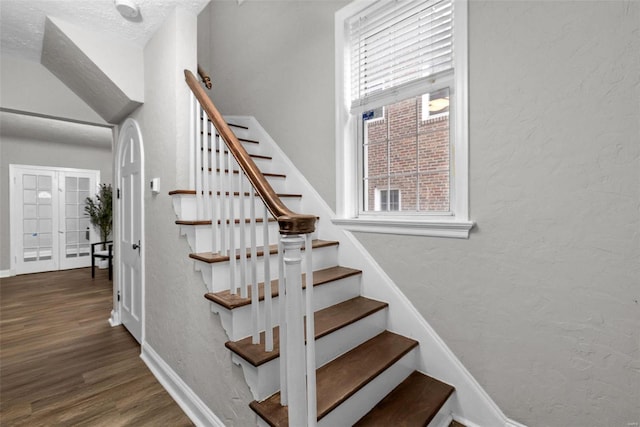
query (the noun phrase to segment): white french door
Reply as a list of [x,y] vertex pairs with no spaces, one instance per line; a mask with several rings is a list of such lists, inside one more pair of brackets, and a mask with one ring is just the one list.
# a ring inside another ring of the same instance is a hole
[[[99,236],[92,227],[88,216],[84,211],[86,198],[95,196],[99,179],[96,175],[100,171],[78,171],[68,172],[60,172],[59,182],[60,194],[64,196],[64,207],[62,201],[59,206],[61,220],[59,232],[61,239],[59,243],[60,253],[59,260],[60,264],[59,269],[67,269],[91,266],[90,251],[90,242],[99,240]],[[95,233],[95,239],[91,238]]]
[[11,208],[10,213],[11,235],[12,269],[18,274],[22,274],[90,266],[90,243],[97,238],[84,211],[85,198],[95,196],[100,176],[100,171],[32,166],[10,165],[10,192]]

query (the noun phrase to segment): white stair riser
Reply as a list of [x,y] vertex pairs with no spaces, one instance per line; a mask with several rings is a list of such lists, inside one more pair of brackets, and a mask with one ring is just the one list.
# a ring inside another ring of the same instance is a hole
[[[195,260],[195,269],[201,272],[204,280],[210,292],[216,292],[229,289],[230,266],[229,262],[223,262],[211,264]],[[314,271],[335,266],[337,265],[337,246],[318,248],[313,251],[313,258],[312,263]],[[269,257],[271,279],[277,278],[278,272],[278,263],[277,254],[271,254]],[[256,272],[259,283],[264,281],[264,257],[258,257]],[[240,286],[240,260],[235,260],[236,264],[236,287]],[[302,266],[303,272],[306,264],[303,259]],[[251,277],[247,277],[248,284]],[[247,266],[249,263],[249,259],[247,259]]]
[[[211,225],[180,225],[180,234],[186,236],[192,251],[196,253],[207,252],[212,252],[212,229]],[[279,238],[279,228],[277,222],[273,222],[269,224],[269,236],[270,244],[276,244]],[[257,223],[256,243],[259,247],[263,245],[263,223]],[[240,225],[234,225],[233,227],[229,227],[234,236],[235,242],[235,246],[239,248],[240,236]],[[249,240],[249,225],[246,223],[245,238],[248,243]],[[216,233],[220,233],[222,227],[216,224]],[[242,247],[247,247],[245,243]],[[227,239],[229,239],[229,235],[227,235]],[[229,244],[229,240],[227,240],[227,244]]]
[[[386,329],[386,322],[387,310],[383,309],[347,326],[316,340],[316,366],[320,367],[344,353],[379,334]],[[280,386],[279,382],[280,360],[277,358],[258,367],[254,366],[235,354],[232,354],[232,361],[242,367],[248,384],[255,400],[261,401],[279,390]]]
[[414,349],[384,371],[369,383],[324,417],[318,423],[318,427],[350,427],[367,413],[372,408],[415,370],[417,354],[416,348]]
[[[360,278],[357,276],[352,276],[314,287],[314,310],[316,311],[355,297],[359,295],[360,291]],[[230,340],[235,341],[242,339],[252,334],[252,328],[251,305],[240,307],[233,310],[229,310],[215,303],[211,302],[211,311],[220,315],[221,322]],[[272,326],[279,325],[279,298],[273,298],[272,303],[273,311]],[[258,310],[260,319],[259,328],[261,331],[265,329],[264,316],[264,301],[260,301]],[[303,291],[303,297],[307,292]]]
[[[203,213],[202,218],[198,218],[197,212],[196,195],[173,195],[173,201],[174,209],[179,220],[185,220],[189,221],[196,220],[210,220],[211,216],[210,212]],[[293,211],[300,211],[301,203],[301,198],[293,197],[283,199],[284,203]],[[263,216],[264,206],[263,201],[256,196],[255,207],[256,217],[260,218]],[[239,217],[240,207],[239,197],[235,196],[231,199],[233,202],[234,215]],[[245,212],[245,216],[249,218],[250,206],[250,197],[244,197]],[[218,200],[220,197],[216,195],[215,199]]]
[[[266,179],[272,187],[277,193],[283,193],[290,187],[286,185],[286,177],[274,176],[265,176]],[[209,174],[210,179],[208,188],[213,189],[214,179],[219,184],[222,175],[225,180],[225,186],[228,185],[228,177],[224,176],[228,174],[215,173],[215,177],[212,177],[213,173],[211,171]],[[231,177],[231,191],[235,192],[239,191],[239,183],[238,185],[239,174],[233,174]],[[243,191],[245,192],[249,191],[249,185],[246,181],[243,185]],[[264,173],[268,173],[271,171],[265,170],[260,170]],[[229,190],[228,186],[225,190],[225,192]]]

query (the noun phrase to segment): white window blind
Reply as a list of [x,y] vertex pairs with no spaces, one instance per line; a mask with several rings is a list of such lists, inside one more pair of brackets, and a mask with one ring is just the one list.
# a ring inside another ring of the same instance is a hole
[[368,97],[422,78],[453,69],[453,0],[380,0],[358,15],[350,19],[347,24],[351,53],[351,92],[352,107],[366,104]]

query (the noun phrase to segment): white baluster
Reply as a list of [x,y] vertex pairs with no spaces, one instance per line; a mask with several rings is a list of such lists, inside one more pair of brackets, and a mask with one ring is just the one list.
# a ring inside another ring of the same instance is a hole
[[[234,223],[235,221],[235,212],[233,196],[233,174],[229,174],[229,180],[230,184],[229,189],[229,216],[231,223],[231,230],[229,236],[230,267],[229,273],[230,291],[231,294],[237,294],[236,277],[236,270],[237,262],[235,258],[236,248]],[[233,156],[229,154],[227,163],[229,171],[232,171],[234,166]],[[241,217],[239,227],[243,220]]]
[[196,143],[195,146],[196,180],[195,184],[196,196],[196,219],[201,219],[203,216],[202,183],[203,172],[202,167],[201,132],[200,134],[201,126],[200,116],[201,108],[198,103],[197,112],[197,117],[195,123],[196,128],[195,135],[195,139]]
[[[212,170],[211,177],[211,217],[212,221],[211,226],[211,241],[212,253],[217,253],[219,249],[218,248],[217,237],[218,233],[217,229],[218,211],[219,198],[216,196],[220,188],[221,188],[220,181],[217,175]],[[215,168],[217,158],[216,147],[218,137],[216,137],[215,132],[211,123],[209,123],[208,129],[210,145],[211,149],[210,154],[210,165]]]
[[[246,217],[244,188],[246,187],[244,174],[239,174],[239,217],[241,220],[239,225],[240,229],[239,237],[241,238],[238,246],[240,250],[239,254],[240,256],[240,275],[241,297],[246,299],[248,295],[247,266],[246,233],[247,224],[244,221]],[[248,188],[251,188],[250,184]]]
[[286,280],[284,272],[284,250],[281,238],[278,241],[278,281],[279,303],[279,328],[280,370],[281,400],[281,404],[285,406],[288,404],[287,369],[287,335],[286,312]]
[[308,420],[307,413],[307,400],[305,370],[305,352],[303,318],[303,304],[301,280],[301,247],[304,240],[300,235],[282,236],[284,248],[284,256],[286,285],[287,358],[288,410],[289,426],[305,426]]
[[269,218],[270,214],[265,204],[264,206],[263,223],[263,227],[264,277],[265,309],[265,351],[269,352],[273,351],[272,303],[271,286],[270,259],[269,236]]
[[252,343],[257,345],[260,341],[259,316],[259,290],[257,278],[257,253],[256,230],[255,197],[255,193],[252,186],[250,189],[250,243],[251,259],[250,263],[251,271],[252,301]]
[[306,306],[306,363],[307,385],[307,402],[308,406],[307,411],[308,416],[307,425],[309,427],[315,426],[317,422],[316,381],[315,342],[314,312],[313,305],[313,277],[312,254],[312,238],[311,234],[305,234],[305,256]]
[[226,144],[221,136],[220,138],[219,151],[219,162],[214,168],[213,173],[216,173],[215,168],[219,168],[219,179],[222,184],[220,190],[221,191],[220,196],[221,203],[220,208],[220,254],[232,256],[228,253],[227,238],[228,227],[227,224],[227,193],[229,185],[228,177],[225,173],[225,150]]
[[195,125],[197,106],[198,102],[194,96],[193,92],[190,92],[190,141],[189,148],[190,152],[189,157],[189,189],[195,188],[195,176],[196,172],[195,161],[195,147],[196,149],[195,131],[196,123]]
[[208,137],[207,124],[208,120],[206,112],[203,109],[199,118],[201,125],[201,148],[203,163],[203,186],[204,214],[202,219],[206,219],[206,217],[211,211],[211,200],[209,196],[210,186],[210,178],[212,174],[208,174],[209,164]]

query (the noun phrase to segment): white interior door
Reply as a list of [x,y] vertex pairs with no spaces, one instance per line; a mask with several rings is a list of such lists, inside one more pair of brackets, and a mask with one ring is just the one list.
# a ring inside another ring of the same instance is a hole
[[142,141],[139,129],[135,121],[128,119],[123,126],[119,139],[119,201],[120,239],[118,247],[120,252],[119,272],[120,306],[121,321],[138,342],[142,340],[143,278],[143,240],[142,219],[143,215],[142,196]]
[[41,169],[32,169],[10,165],[10,172],[12,184],[11,199],[11,217],[13,262],[16,274],[22,274],[58,270],[58,208],[57,173],[51,170]]
[[[88,216],[85,212],[85,201],[87,197],[94,197],[97,191],[97,178],[95,172],[77,172],[67,171],[60,173],[59,180],[60,194],[64,196],[64,201],[59,204],[59,215],[60,221],[59,225],[60,269],[67,269],[91,266],[90,251],[90,244],[94,233]],[[95,233],[95,241],[99,241],[99,234]]]
[[11,209],[10,213],[12,261],[13,268],[17,274],[32,273],[90,266],[90,241],[97,241],[97,235],[94,231],[84,210],[86,198],[95,196],[100,175],[100,171],[23,165],[10,165],[11,187],[10,191]]

